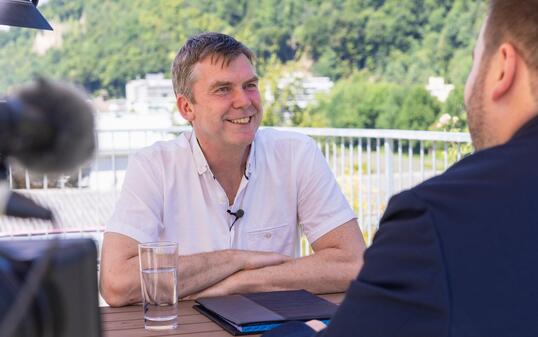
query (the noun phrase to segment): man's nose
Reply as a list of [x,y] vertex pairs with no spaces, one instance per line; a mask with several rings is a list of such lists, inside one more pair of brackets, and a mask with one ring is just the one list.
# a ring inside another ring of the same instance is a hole
[[235,95],[234,93],[233,107],[237,109],[244,108],[245,108],[251,105],[252,103],[251,99],[248,93],[244,88],[239,88],[241,89],[236,90]]

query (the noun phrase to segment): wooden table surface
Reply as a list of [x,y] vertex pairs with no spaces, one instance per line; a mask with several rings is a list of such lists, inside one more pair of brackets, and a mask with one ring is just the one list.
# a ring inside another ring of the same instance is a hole
[[[204,316],[193,309],[194,301],[181,301],[179,304],[179,323],[177,329],[160,331],[148,331],[144,329],[144,323],[142,309],[141,305],[130,306],[119,308],[102,307],[101,312],[103,335],[105,337],[128,337],[151,336],[216,337],[229,337],[231,335]],[[343,298],[344,293],[322,295],[320,296],[334,303],[339,304]],[[254,337],[260,335],[250,335]]]

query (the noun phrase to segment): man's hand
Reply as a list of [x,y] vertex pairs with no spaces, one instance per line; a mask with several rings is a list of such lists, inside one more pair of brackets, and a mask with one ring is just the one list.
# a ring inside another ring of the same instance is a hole
[[281,264],[291,260],[292,258],[288,256],[276,253],[270,252],[247,251],[241,250],[236,250],[239,257],[243,262],[243,269],[248,270],[257,269],[269,266]]
[[235,251],[239,259],[243,259],[243,269],[224,279],[218,283],[199,292],[183,298],[186,300],[191,300],[204,297],[213,297],[234,294],[244,292],[241,287],[248,284],[251,280],[250,275],[247,271],[273,266],[280,265],[293,259],[291,257],[275,253],[248,251]]
[[[178,276],[180,280],[180,298],[184,299],[198,297],[197,295],[216,286],[216,289],[211,291],[211,294],[226,295],[234,292],[233,279],[226,280],[242,271],[252,270],[279,265],[288,261],[292,258],[281,254],[253,251],[249,251],[232,249],[228,250],[185,256],[181,256],[178,265]],[[199,259],[196,257],[204,257],[204,259],[194,262]]]
[[242,293],[241,287],[249,282],[249,275],[248,271],[239,271],[216,284],[197,293],[184,298],[186,300],[192,300],[200,298],[209,297],[214,297]]
[[197,293],[181,298],[181,300],[195,300],[200,298],[213,297],[224,296],[233,294],[234,293],[230,290],[233,289],[231,282],[230,284],[230,279],[233,278],[233,275],[215,285],[205,289]]
[[318,320],[311,320],[307,322],[306,323],[304,323],[317,332],[318,332],[326,328],[328,326],[322,322]]

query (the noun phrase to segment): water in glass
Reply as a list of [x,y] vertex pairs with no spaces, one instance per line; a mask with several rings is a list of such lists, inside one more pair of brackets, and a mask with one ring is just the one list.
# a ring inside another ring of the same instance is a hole
[[163,329],[173,329],[177,327],[178,310],[177,295],[177,275],[176,268],[159,268],[155,269],[142,269],[142,283],[141,281],[144,309],[144,317],[146,329],[160,330]]

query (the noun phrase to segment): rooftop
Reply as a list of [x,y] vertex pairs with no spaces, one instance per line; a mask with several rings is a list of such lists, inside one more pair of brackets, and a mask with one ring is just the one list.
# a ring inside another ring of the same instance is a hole
[[7,237],[25,235],[63,233],[79,233],[100,231],[104,229],[104,223],[112,213],[116,198],[117,191],[113,190],[106,191],[85,189],[48,189],[44,190],[19,190],[20,193],[31,198],[38,203],[53,209],[57,218],[57,229],[50,222],[39,220],[27,220],[4,216],[0,216],[0,237]]

